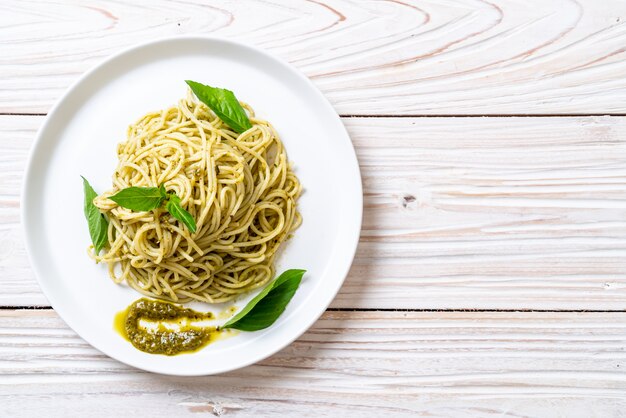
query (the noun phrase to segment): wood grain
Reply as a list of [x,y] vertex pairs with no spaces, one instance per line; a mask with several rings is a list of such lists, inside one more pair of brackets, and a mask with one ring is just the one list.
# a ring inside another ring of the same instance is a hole
[[142,416],[260,416],[361,417],[370,416],[415,417],[525,417],[548,416],[589,417],[618,417],[626,406],[626,314],[527,313],[379,312],[328,312],[303,336],[284,350],[254,366],[214,377],[180,378],[155,375],[127,367],[98,352],[78,337],[51,311],[0,311],[0,415],[61,417],[77,415],[95,417],[125,416],[138,413]]
[[[578,309],[623,310],[626,303],[626,117],[517,118],[344,118],[358,154],[364,183],[365,212],[361,240],[350,275],[331,307],[338,308],[478,309]],[[47,305],[28,265],[19,223],[19,194],[25,157],[42,117],[4,116],[0,120],[0,245],[0,306]]]
[[95,1],[88,3],[8,0],[0,3],[0,113],[45,113],[79,75],[105,58],[131,45],[160,37],[183,34],[210,34],[257,45],[292,63],[315,81],[342,114],[423,114],[549,114],[626,113],[626,22],[626,2],[615,0],[532,0],[521,2],[516,0],[386,1],[369,2],[334,0],[286,1],[170,1],[158,0],[129,2]]
[[[626,404],[626,117],[507,117],[473,118],[392,116],[626,114],[626,2],[615,0],[423,0],[358,1],[354,0],[180,1],[176,0],[64,2],[7,0],[0,2],[0,115],[0,137],[0,417],[124,416],[331,417],[622,417]],[[65,325],[53,310],[14,310],[9,307],[48,304],[37,284],[26,256],[19,218],[19,197],[27,153],[43,117],[16,115],[46,113],[72,82],[103,59],[133,44],[178,34],[209,34],[257,45],[293,64],[314,81],[343,116],[357,151],[364,182],[364,224],[354,265],[332,308],[307,333],[284,350],[258,364],[226,374],[200,378],[158,376],[125,366],[92,348]],[[604,310],[600,312],[402,312],[397,309]],[[396,311],[351,311],[384,308]]]

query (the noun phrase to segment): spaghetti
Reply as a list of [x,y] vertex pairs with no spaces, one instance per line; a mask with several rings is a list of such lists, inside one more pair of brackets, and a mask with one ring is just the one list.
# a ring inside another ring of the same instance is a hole
[[[251,128],[240,134],[235,133],[205,105],[201,103],[190,93],[175,106],[158,112],[149,113],[128,128],[127,141],[118,145],[119,164],[113,175],[113,189],[97,197],[93,203],[109,217],[108,236],[109,247],[100,255],[95,254],[92,247],[89,254],[97,261],[108,263],[110,277],[117,283],[123,282],[145,295],[181,303],[194,300],[212,303],[224,302],[267,283],[274,275],[273,261],[281,245],[300,224],[302,220],[295,204],[303,189],[291,168],[283,145],[271,124],[255,117],[253,109],[243,103],[252,124]],[[146,212],[134,212],[119,206],[107,197],[126,187],[156,187],[162,184],[181,198],[181,204],[195,219],[197,229],[194,234],[162,208]]]

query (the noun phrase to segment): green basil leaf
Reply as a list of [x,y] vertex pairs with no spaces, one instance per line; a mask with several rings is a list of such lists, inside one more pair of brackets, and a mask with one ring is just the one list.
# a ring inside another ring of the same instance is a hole
[[287,305],[292,298],[299,286],[302,278],[306,270],[295,269],[291,269],[284,272],[277,278],[267,286],[254,298],[236,315],[220,328],[232,328],[244,331],[255,331],[267,328],[273,324],[284,311]]
[[185,224],[188,229],[193,233],[196,232],[196,224],[194,219],[191,214],[184,209],[180,204],[181,200],[178,196],[174,194],[170,194],[169,198],[166,204],[166,209],[172,216],[180,221]]
[[107,232],[108,228],[108,221],[95,205],[93,201],[97,196],[97,194],[86,179],[81,176],[83,180],[84,192],[84,214],[87,221],[90,235],[96,255],[108,244]]
[[108,198],[125,208],[135,211],[148,211],[160,207],[166,196],[163,186],[159,187],[131,187],[123,189],[114,195]]
[[200,101],[207,105],[218,117],[239,134],[251,128],[252,125],[245,111],[237,99],[232,91],[226,89],[216,88],[189,80],[185,80]]

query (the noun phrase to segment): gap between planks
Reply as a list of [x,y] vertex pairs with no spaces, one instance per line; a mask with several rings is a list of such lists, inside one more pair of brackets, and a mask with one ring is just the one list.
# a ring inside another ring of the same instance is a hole
[[[342,118],[483,118],[487,117],[498,118],[504,118],[508,117],[515,118],[541,118],[596,117],[600,116],[625,117],[626,113],[574,113],[552,114],[488,114],[439,114],[435,115],[423,114],[338,114]],[[47,116],[47,113],[14,113],[0,112],[0,116]]]
[[[626,313],[626,309],[620,310],[604,310],[582,309],[573,309],[569,310],[561,309],[406,309],[384,308],[328,308],[325,312],[465,312],[488,313]],[[0,311],[5,310],[55,310],[50,306],[0,306]]]

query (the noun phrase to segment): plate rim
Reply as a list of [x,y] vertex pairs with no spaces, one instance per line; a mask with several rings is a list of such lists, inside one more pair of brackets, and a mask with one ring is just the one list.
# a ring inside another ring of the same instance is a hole
[[[39,287],[53,309],[69,328],[92,347],[113,359],[131,367],[163,375],[182,376],[203,376],[214,375],[240,369],[259,362],[275,354],[294,342],[317,322],[336,297],[346,279],[353,262],[359,242],[363,215],[363,185],[357,155],[351,138],[339,114],[317,86],[296,67],[267,51],[252,44],[213,35],[178,35],[163,37],[131,45],[101,60],[81,75],[64,91],[47,113],[29,150],[20,193],[20,222],[29,263],[34,272]],[[41,278],[46,274],[37,262],[31,242],[37,234],[29,227],[27,209],[30,205],[29,186],[37,176],[36,169],[33,164],[36,152],[41,145],[54,115],[72,93],[81,86],[83,82],[105,65],[123,56],[154,45],[173,41],[190,42],[199,41],[217,43],[259,54],[286,69],[309,87],[319,98],[321,104],[331,112],[338,123],[338,128],[345,137],[351,156],[349,163],[353,166],[351,170],[354,177],[352,181],[357,199],[352,209],[356,209],[356,213],[352,214],[352,236],[347,238],[351,245],[351,250],[347,251],[345,267],[335,275],[338,279],[327,300],[318,304],[319,312],[311,316],[310,320],[298,327],[298,331],[260,355],[251,355],[234,366],[218,367],[213,371],[187,371],[173,372],[161,370],[157,367],[134,364],[111,350],[105,350],[79,333],[76,329],[70,315],[63,308],[59,309],[59,301],[50,299],[49,284]]]

